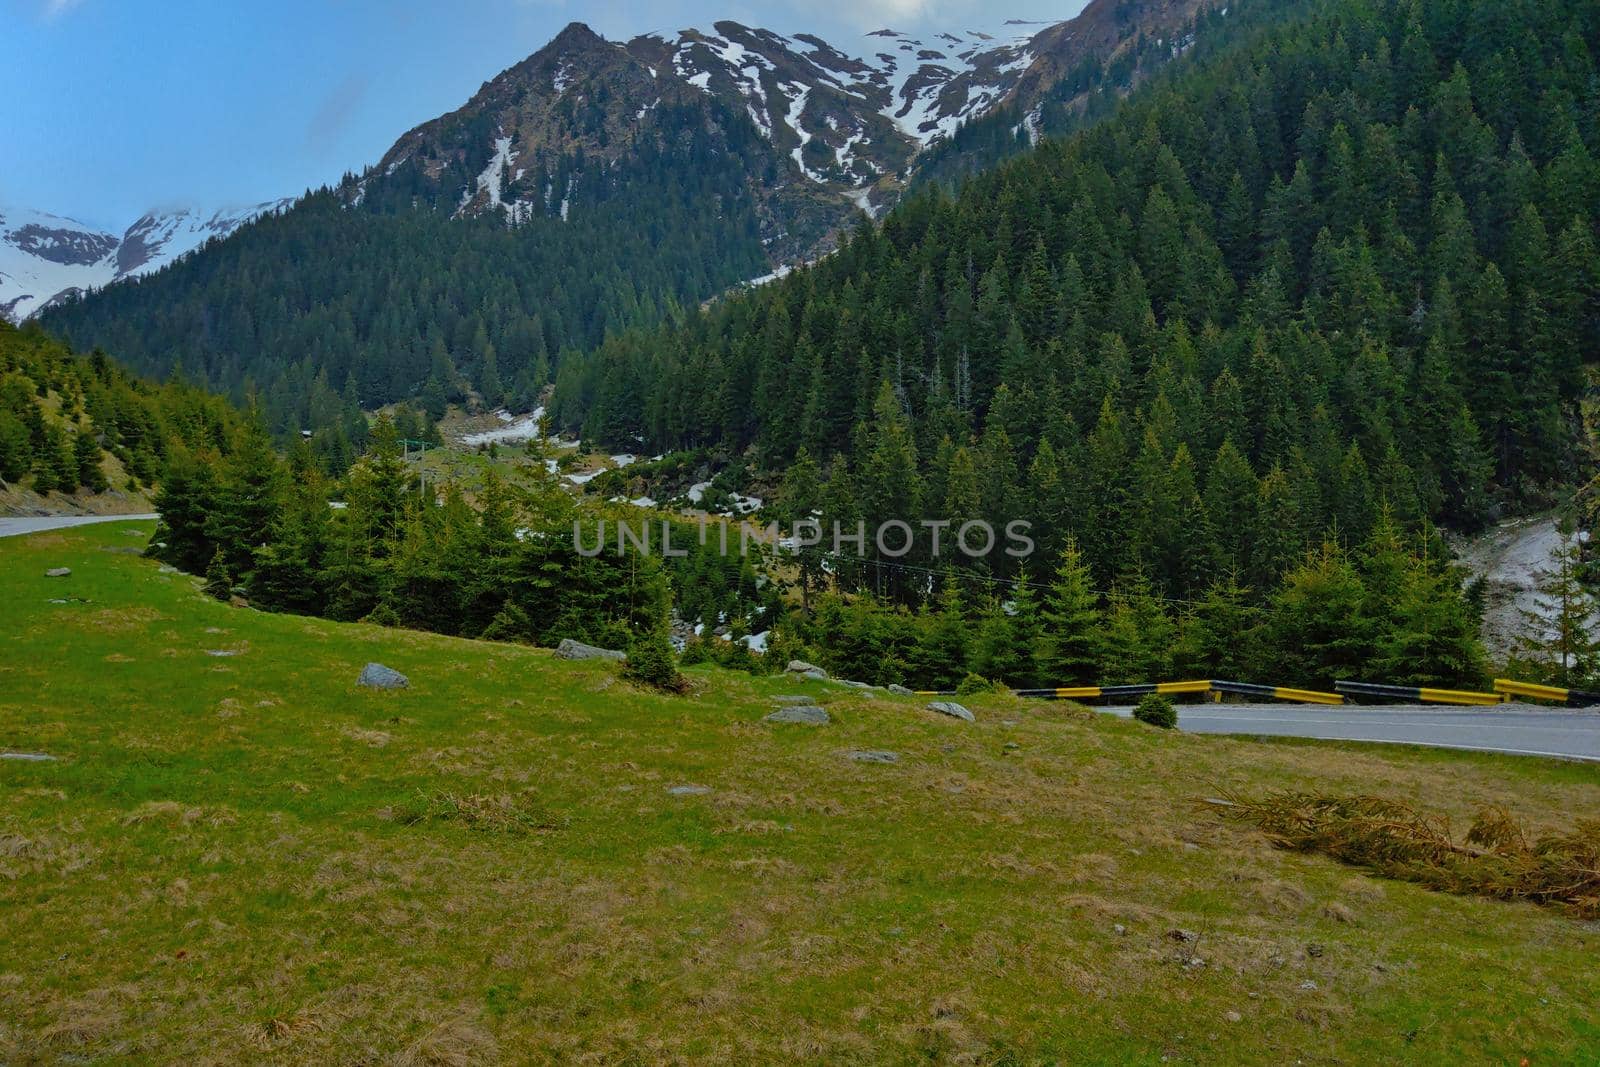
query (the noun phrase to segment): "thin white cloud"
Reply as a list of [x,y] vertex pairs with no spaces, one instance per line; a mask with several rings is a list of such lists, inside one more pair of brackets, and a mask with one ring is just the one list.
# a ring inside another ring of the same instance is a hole
[[813,1],[796,5],[813,14],[824,12],[834,20],[863,28],[876,28],[887,26],[907,28],[921,24],[944,24],[956,22],[974,13],[978,6],[973,0],[826,0],[820,4]]
[[48,21],[56,19],[66,14],[72,10],[80,6],[83,0],[45,0],[41,13],[42,18]]

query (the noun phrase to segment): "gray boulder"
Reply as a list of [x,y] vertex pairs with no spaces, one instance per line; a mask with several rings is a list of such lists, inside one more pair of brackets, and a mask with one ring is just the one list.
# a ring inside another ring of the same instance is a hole
[[600,648],[570,639],[562,639],[555,652],[557,658],[569,660],[600,660],[623,661],[627,658],[625,652]]
[[70,568],[65,567],[49,568],[45,573],[46,577],[58,578],[71,576],[71,572]]
[[969,722],[975,722],[975,715],[959,703],[940,701],[928,703],[928,708],[938,713],[960,719]]
[[866,690],[877,688],[871,684],[863,682],[850,680],[844,680],[840,679],[839,684],[852,688]]
[[407,677],[392,669],[374,662],[366,665],[362,671],[357,684],[362,687],[386,690],[407,688],[409,684]]
[[821,668],[801,660],[792,660],[787,664],[786,673],[797,674],[810,678],[827,679],[827,674]]
[[824,725],[831,721],[829,714],[825,709],[815,706],[785,706],[773,712],[765,717],[766,721],[776,723],[794,723]]
[[907,687],[897,684],[890,684],[887,688],[888,692],[896,695],[907,696],[915,695],[914,691]]
[[873,750],[862,750],[849,752],[849,758],[859,762],[888,764],[897,762],[899,757],[897,753],[891,751]]

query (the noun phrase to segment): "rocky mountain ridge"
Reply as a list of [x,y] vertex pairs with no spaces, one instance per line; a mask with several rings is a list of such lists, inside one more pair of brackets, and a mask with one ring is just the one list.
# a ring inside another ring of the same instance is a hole
[[27,209],[0,207],[0,316],[17,323],[71,296],[92,291],[119,280],[152,272],[203,246],[207,241],[225,237],[262,214],[282,210],[294,201],[287,199],[236,209],[219,210],[208,215],[192,209],[148,212],[119,234],[100,230],[72,219]]

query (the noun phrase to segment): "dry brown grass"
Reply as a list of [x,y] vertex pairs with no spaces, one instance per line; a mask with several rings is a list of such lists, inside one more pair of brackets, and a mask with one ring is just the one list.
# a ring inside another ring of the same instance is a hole
[[150,824],[158,824],[174,828],[191,826],[199,824],[214,827],[231,825],[237,821],[237,813],[224,807],[188,806],[172,801],[148,801],[122,817],[121,826],[132,827]]
[[501,1061],[500,1047],[493,1035],[483,1025],[480,1020],[470,1015],[462,1014],[441,1022],[406,1047],[394,1060],[394,1067],[485,1067]]
[[1212,804],[1222,815],[1255,825],[1277,846],[1303,852],[1321,852],[1347,863],[1446,892],[1559,906],[1584,919],[1600,918],[1600,819],[1580,819],[1572,829],[1533,837],[1522,823],[1501,807],[1483,808],[1473,820],[1463,841],[1454,838],[1448,816],[1423,812],[1403,803],[1372,795],[1336,796],[1284,791],[1251,800],[1234,794]]
[[531,793],[485,795],[436,792],[422,793],[393,809],[393,817],[403,825],[413,826],[431,822],[455,823],[472,830],[490,833],[518,835],[557,830],[566,825],[567,817],[550,810]]

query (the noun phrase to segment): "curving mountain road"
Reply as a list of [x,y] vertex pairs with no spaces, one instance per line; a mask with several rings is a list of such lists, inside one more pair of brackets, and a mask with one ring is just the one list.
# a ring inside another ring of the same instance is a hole
[[109,522],[138,521],[156,520],[157,514],[133,514],[129,515],[84,516],[46,516],[0,517],[0,538],[43,532],[57,529]]
[[[1338,707],[1265,704],[1199,704],[1178,706],[1179,728],[1189,732],[1302,738],[1415,745],[1600,762],[1600,710],[1546,708],[1516,703],[1483,708],[1353,705]],[[1097,710],[1126,717],[1132,715],[1130,707],[1108,707]]]

